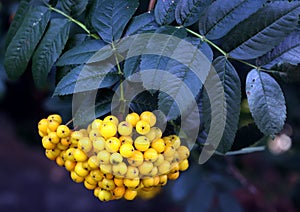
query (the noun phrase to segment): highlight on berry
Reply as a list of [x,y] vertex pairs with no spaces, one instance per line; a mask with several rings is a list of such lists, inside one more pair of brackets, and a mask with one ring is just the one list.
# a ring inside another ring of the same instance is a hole
[[103,119],[96,119],[91,122],[86,129],[70,129],[67,124],[63,125],[61,115],[53,114],[41,120],[38,124],[38,128],[39,134],[42,138],[42,145],[45,149],[45,154],[47,158],[56,162],[58,166],[64,167],[70,174],[71,179],[77,183],[83,183],[86,189],[93,190],[94,195],[101,201],[117,200],[123,198],[127,200],[133,200],[138,196],[145,199],[151,198],[160,192],[162,186],[165,186],[169,180],[175,180],[180,176],[180,172],[187,170],[189,166],[188,158],[190,154],[189,148],[181,144],[180,138],[176,135],[171,135],[162,137],[163,134],[160,128],[156,127],[156,118],[155,114],[149,111],[145,111],[139,115],[134,112],[128,114],[124,120],[120,120],[116,117],[112,115],[107,116]]

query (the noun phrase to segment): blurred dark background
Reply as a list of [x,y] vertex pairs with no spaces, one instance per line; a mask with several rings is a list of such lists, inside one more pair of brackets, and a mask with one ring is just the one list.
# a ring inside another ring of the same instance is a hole
[[[0,155],[0,211],[115,211],[120,210],[143,211],[269,211],[300,211],[300,156],[299,152],[300,146],[300,104],[299,83],[282,84],[288,107],[288,115],[286,133],[292,140],[292,144],[290,148],[279,146],[270,145],[267,151],[239,156],[230,156],[224,157],[216,156],[203,165],[197,165],[197,160],[192,157],[190,169],[182,174],[177,181],[169,181],[167,185],[158,196],[150,200],[137,199],[131,202],[123,200],[114,201],[103,203],[93,196],[92,192],[84,188],[82,184],[72,182],[67,171],[46,158],[37,131],[37,124],[40,119],[46,117],[51,113],[61,113],[65,122],[69,121],[71,114],[70,105],[60,99],[51,97],[51,92],[35,90],[29,69],[18,81],[13,82],[7,79],[3,66],[4,48],[5,35],[18,5],[18,1],[7,1],[0,1]],[[234,146],[242,146],[257,132],[249,130],[239,132]],[[245,75],[249,69],[238,64],[234,64],[240,72],[241,78],[245,81]]]

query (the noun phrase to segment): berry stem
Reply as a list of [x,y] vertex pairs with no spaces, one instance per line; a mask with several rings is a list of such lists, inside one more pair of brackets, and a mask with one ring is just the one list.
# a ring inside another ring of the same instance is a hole
[[65,125],[67,126],[71,124],[74,120],[73,117],[72,119],[68,121]]
[[52,5],[47,4],[47,5],[49,9],[58,13],[62,15],[71,21],[76,24],[80,27],[92,37],[96,39],[100,39],[101,38],[97,35],[90,32],[84,24],[77,20],[76,20],[62,11],[56,8],[51,6]]

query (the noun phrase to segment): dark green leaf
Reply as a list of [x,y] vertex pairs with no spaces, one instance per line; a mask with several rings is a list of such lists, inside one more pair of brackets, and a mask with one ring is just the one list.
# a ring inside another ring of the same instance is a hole
[[104,0],[98,4],[95,12],[92,16],[92,24],[93,26],[104,41],[110,43],[119,39],[121,36],[126,25],[129,21],[135,12],[139,4],[139,0],[113,0],[115,1],[108,0]]
[[95,90],[99,88],[104,88],[109,87],[113,85],[118,82],[120,78],[117,72],[112,64],[103,62],[102,63],[90,64],[79,66],[70,71],[58,84],[54,92],[54,95],[65,95],[82,92]]
[[212,61],[213,59],[213,52],[211,48],[207,43],[202,41],[200,38],[192,37],[188,37],[184,39],[189,42],[198,49],[206,56],[209,61]]
[[160,25],[166,25],[172,23],[175,19],[175,12],[176,6],[179,1],[180,0],[160,0],[158,1],[157,2],[154,10],[155,18],[156,22]]
[[140,33],[141,31],[145,31],[156,30],[158,27],[157,23],[155,21],[153,13],[149,13],[147,12],[133,18],[128,27],[125,34],[127,36]]
[[213,96],[208,97],[207,92],[204,93],[203,102],[204,125],[207,132],[211,127],[212,129],[216,126],[212,126],[211,122],[212,118],[216,118],[211,113],[212,107],[218,107],[218,105],[227,105],[224,107],[223,116],[219,113],[219,118],[224,120],[226,123],[224,131],[221,139],[217,149],[220,152],[225,153],[230,150],[234,140],[238,127],[240,110],[241,94],[241,84],[240,79],[237,73],[232,65],[223,55],[215,59],[212,65],[217,73],[218,74],[207,78],[210,80],[213,78],[220,78],[215,80],[219,84],[224,88],[224,99]]
[[64,12],[73,16],[78,16],[83,13],[84,9],[85,10],[88,3],[88,0],[61,0],[60,2],[62,9]]
[[273,73],[275,77],[277,77],[281,79],[285,82],[289,83],[290,82],[299,82],[300,80],[300,66],[298,65],[292,65],[287,63],[283,63],[281,64],[277,64],[276,66],[272,67],[272,69],[278,71]]
[[84,41],[81,45],[78,45],[64,53],[59,59],[56,64],[57,66],[74,65],[78,65],[83,64],[87,62],[99,51],[107,44],[100,40],[86,40],[88,41]]
[[9,78],[14,79],[18,79],[26,69],[28,63],[33,53],[45,30],[47,25],[50,18],[50,11],[47,7],[41,6],[35,7],[31,6],[28,10],[26,14],[23,18],[24,19],[21,26],[20,26],[12,40],[8,46],[5,55],[5,59],[4,64]]
[[248,73],[246,81],[246,92],[248,100],[250,111],[254,120],[260,131],[267,135],[274,135],[280,132],[283,127],[286,117],[286,108],[284,96],[282,91],[278,83],[268,74],[263,72],[259,72],[254,69]]
[[200,16],[203,11],[205,11],[206,7],[213,2],[211,1],[213,0],[186,0],[184,1],[179,1],[176,7],[175,13],[175,17],[178,24],[185,26],[189,26],[197,22],[201,16]]
[[139,94],[131,101],[130,108],[134,111],[138,113],[142,113],[144,111],[152,111],[157,109],[157,97],[156,93],[152,94],[150,92],[146,91],[143,92]]
[[270,68],[277,63],[283,63],[283,62],[292,64],[293,65],[297,65],[300,61],[300,56],[299,58],[300,52],[300,33],[299,31],[295,31],[288,36],[277,46],[271,51],[259,58],[258,57],[257,64],[258,66],[262,66],[266,68]]
[[71,22],[66,19],[52,19],[48,28],[33,56],[32,63],[32,73],[35,84],[39,87],[44,87],[47,83],[47,76],[55,62],[58,58],[63,50],[68,38]]
[[240,23],[235,27],[224,37],[222,42],[224,50],[232,57],[240,59],[251,59],[259,57],[263,55],[271,50],[277,45],[289,34],[294,31],[298,24],[299,19],[300,7],[300,2],[283,2],[275,2],[268,4],[245,20]]
[[255,0],[257,1],[249,0],[217,0],[209,6],[205,14],[201,16],[199,23],[199,30],[201,34],[206,36],[209,39],[218,39],[224,36],[235,26],[247,18],[254,13],[260,8],[262,7],[266,0]]
[[13,21],[10,26],[6,36],[5,49],[6,50],[11,41],[15,35],[19,28],[22,24],[24,20],[24,16],[27,12],[29,8],[29,4],[30,0],[24,0],[20,2],[18,9],[15,14]]

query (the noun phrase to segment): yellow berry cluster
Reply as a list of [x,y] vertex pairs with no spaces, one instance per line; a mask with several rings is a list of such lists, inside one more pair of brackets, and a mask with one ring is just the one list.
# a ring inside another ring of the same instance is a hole
[[62,125],[62,118],[56,114],[51,115],[46,118],[41,120],[38,125],[39,134],[42,138],[42,144],[45,149],[45,156],[51,160],[55,160],[59,166],[64,166],[70,173],[72,180],[78,183],[83,183],[86,188],[94,191],[94,195],[102,201],[106,201],[123,198],[127,200],[133,200],[136,196],[140,196],[144,198],[150,198],[156,195],[160,191],[160,187],[166,185],[168,180],[176,180],[179,176],[179,171],[184,171],[188,169],[189,165],[188,158],[190,153],[188,148],[181,144],[180,138],[175,135],[162,137],[162,132],[156,125],[156,116],[151,112],[145,111],[139,115],[136,113],[131,113],[127,115],[125,120],[120,122],[117,117],[110,115],[102,119],[95,119],[86,129],[72,130],[66,125]]

